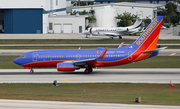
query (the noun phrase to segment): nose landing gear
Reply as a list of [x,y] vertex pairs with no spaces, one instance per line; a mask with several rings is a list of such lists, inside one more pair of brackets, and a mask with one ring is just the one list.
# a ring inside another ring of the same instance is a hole
[[31,68],[30,73],[34,73],[34,70],[32,69]]

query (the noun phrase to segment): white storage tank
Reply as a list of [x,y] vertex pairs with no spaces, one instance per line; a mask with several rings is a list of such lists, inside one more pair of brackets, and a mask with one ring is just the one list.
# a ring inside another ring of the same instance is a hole
[[101,7],[97,9],[95,9],[96,23],[96,27],[117,27],[117,21],[115,17],[117,16],[118,13],[119,15],[119,10],[114,8],[110,6],[103,6],[105,7]]

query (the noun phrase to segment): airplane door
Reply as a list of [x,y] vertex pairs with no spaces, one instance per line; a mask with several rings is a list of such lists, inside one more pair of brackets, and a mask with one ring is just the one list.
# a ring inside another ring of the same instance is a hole
[[32,56],[32,60],[35,61],[37,61],[37,56],[38,56],[37,52],[33,52]]
[[128,54],[128,60],[131,61],[132,61],[133,57],[132,56],[132,51],[129,51]]
[[77,60],[80,60],[81,55],[79,54],[77,54],[76,57]]
[[82,26],[79,26],[79,33],[82,33]]

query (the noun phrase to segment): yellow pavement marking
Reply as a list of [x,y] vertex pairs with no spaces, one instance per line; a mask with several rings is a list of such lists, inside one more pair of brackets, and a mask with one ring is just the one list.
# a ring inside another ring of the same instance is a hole
[[72,80],[60,79],[56,79],[59,80],[64,81],[75,82],[88,83],[92,83],[94,82],[82,81],[78,81]]
[[134,107],[157,107],[154,105],[150,106],[131,106]]
[[177,53],[173,53],[168,56],[172,56],[176,54]]

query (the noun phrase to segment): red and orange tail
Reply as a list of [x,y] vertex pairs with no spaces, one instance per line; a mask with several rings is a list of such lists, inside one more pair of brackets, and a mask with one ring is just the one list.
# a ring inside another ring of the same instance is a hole
[[145,51],[153,50],[156,49],[157,44],[160,32],[161,27],[163,20],[163,16],[157,16],[146,29],[141,35],[133,44],[134,48],[139,49]]

